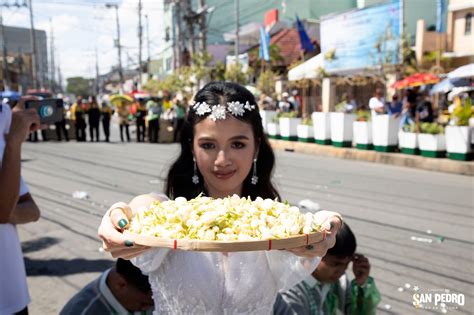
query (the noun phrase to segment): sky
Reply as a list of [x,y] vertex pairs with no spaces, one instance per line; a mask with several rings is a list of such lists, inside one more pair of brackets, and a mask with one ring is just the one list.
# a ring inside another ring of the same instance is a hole
[[[118,64],[118,53],[113,41],[117,38],[115,10],[106,8],[105,3],[118,4],[121,36],[122,56],[122,63],[124,67],[138,64],[138,0],[33,0],[34,28],[46,31],[48,39],[48,54],[50,45],[51,25],[54,33],[55,63],[60,66],[63,78],[81,76],[90,78],[95,77],[96,49],[99,63],[99,74],[106,74],[112,67]],[[164,42],[160,34],[162,34],[160,21],[163,14],[163,0],[142,0],[142,16],[143,34],[142,59],[146,60],[148,56],[147,52],[146,37],[147,33],[145,15],[148,15],[151,58],[159,52]],[[31,27],[28,7],[2,7],[4,24],[8,26]],[[16,0],[0,0],[0,5],[7,3],[13,4]],[[17,0],[22,4],[24,0]]]

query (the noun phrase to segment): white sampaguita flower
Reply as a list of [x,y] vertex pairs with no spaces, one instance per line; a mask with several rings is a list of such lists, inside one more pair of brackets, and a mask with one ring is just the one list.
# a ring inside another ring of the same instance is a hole
[[315,216],[310,213],[302,214],[297,207],[269,199],[257,198],[254,202],[249,198],[241,198],[234,194],[234,196],[221,199],[214,199],[207,197],[198,197],[188,201],[184,198],[180,197],[173,201],[157,202],[144,211],[138,213],[131,221],[131,226],[130,230],[134,233],[162,238],[181,239],[216,240],[225,241],[241,241],[271,239],[278,239],[320,231],[321,227]]
[[212,107],[212,111],[210,115],[208,116],[214,121],[220,119],[224,120],[226,117],[226,107],[222,105],[215,105],[213,106]]
[[232,115],[237,116],[243,116],[243,115],[245,112],[244,108],[244,104],[241,103],[237,101],[238,102],[228,102],[227,105],[228,110]]

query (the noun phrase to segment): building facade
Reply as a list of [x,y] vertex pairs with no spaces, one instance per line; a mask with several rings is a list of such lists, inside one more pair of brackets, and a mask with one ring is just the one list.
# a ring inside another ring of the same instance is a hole
[[[8,67],[8,79],[11,83],[10,89],[21,90],[26,91],[27,88],[33,88],[32,71],[32,53],[33,51],[30,38],[30,29],[18,27],[4,26],[5,40],[0,31],[0,39],[2,43],[5,43],[6,47]],[[48,58],[47,39],[46,32],[42,30],[35,30],[36,42],[37,78],[39,87],[44,87],[48,80]],[[2,78],[3,80],[3,71],[1,71]],[[4,67],[1,62],[0,67]]]
[[474,2],[471,0],[450,0],[448,8],[447,39],[447,50],[451,53],[451,57],[469,59],[468,61],[473,62],[474,54]]

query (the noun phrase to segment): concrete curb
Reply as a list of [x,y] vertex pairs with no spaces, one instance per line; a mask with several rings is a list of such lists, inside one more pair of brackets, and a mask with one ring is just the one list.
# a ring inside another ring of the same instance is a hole
[[474,175],[474,162],[457,161],[444,158],[430,158],[400,153],[387,153],[372,151],[361,150],[353,148],[340,148],[329,145],[321,145],[314,143],[308,143],[292,141],[288,141],[269,139],[272,146],[275,150],[290,150],[295,152],[311,154],[321,156],[332,157],[364,161],[408,167],[434,171],[458,174],[472,176]]

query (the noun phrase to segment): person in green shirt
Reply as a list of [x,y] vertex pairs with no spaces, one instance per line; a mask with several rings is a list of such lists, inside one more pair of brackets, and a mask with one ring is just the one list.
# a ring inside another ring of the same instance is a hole
[[148,122],[148,132],[149,142],[152,143],[157,143],[158,141],[159,126],[159,122],[162,111],[162,107],[156,100],[152,98],[146,103],[146,108],[148,112],[147,118],[146,118]]
[[[376,308],[381,298],[373,278],[369,276],[370,272],[370,264],[368,259],[363,255],[356,253],[356,239],[348,225],[345,222],[337,234],[335,246],[329,250],[311,276],[285,292],[280,292],[274,305],[274,315],[292,314],[331,315],[369,315],[376,314]],[[354,279],[350,282],[345,272],[351,261],[354,275]]]
[[176,98],[174,104],[174,109],[176,117],[175,116],[174,127],[174,139],[175,143],[180,141],[181,129],[185,119],[186,111],[187,99],[183,97],[183,101]]

